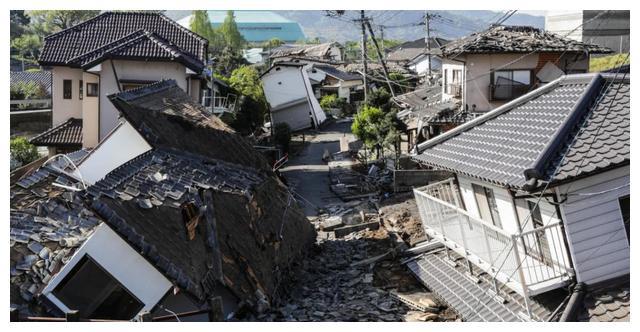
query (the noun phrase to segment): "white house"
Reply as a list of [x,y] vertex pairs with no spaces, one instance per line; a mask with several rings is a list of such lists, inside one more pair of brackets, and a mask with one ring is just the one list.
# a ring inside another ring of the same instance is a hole
[[[76,309],[82,319],[131,320],[148,312],[153,319],[173,320],[176,313],[181,321],[223,321],[244,304],[243,310],[256,310],[251,304],[270,302],[277,286],[277,271],[288,270],[287,262],[295,261],[315,240],[315,232],[298,206],[287,201],[288,191],[270,171],[268,163],[248,142],[197,103],[173,79],[110,95],[110,99],[123,116],[114,130],[94,149],[59,156],[11,186],[11,228],[12,306],[18,306],[25,316],[35,307],[57,317]],[[277,233],[288,240],[286,246],[276,239],[265,244],[264,238]],[[292,222],[282,225],[282,210]],[[262,231],[255,232],[255,220],[260,222]],[[29,203],[42,208],[28,209]],[[221,144],[210,145],[211,140]]]
[[318,127],[326,120],[326,116],[314,94],[306,67],[306,64],[297,62],[278,62],[261,75],[262,84],[266,99],[270,106],[272,125],[284,122],[288,124],[292,130],[300,130],[312,127]]
[[441,48],[443,56],[442,77],[443,100],[454,99],[459,101],[463,109],[472,112],[485,112],[493,109],[565,74],[584,73],[588,71],[590,54],[609,53],[610,49],[577,41],[527,26],[493,26],[487,30],[452,41]]
[[[320,95],[334,94],[341,98],[345,99],[346,103],[351,102],[351,95],[357,91],[363,90],[364,86],[362,76],[358,74],[348,73],[340,70],[331,65],[321,64],[313,64],[308,70],[310,79],[319,79],[319,85]],[[323,78],[316,77],[318,74]]]
[[445,39],[437,37],[433,37],[429,39],[429,45],[427,45],[425,38],[418,39],[413,41],[409,41],[389,49],[386,58],[387,62],[402,66],[419,75],[424,75],[428,73],[430,68],[433,71],[440,71],[442,62],[441,55],[441,47],[447,44],[449,41]]
[[196,100],[200,100],[204,88],[202,73],[207,59],[208,41],[159,13],[141,12],[105,12],[91,19],[46,37],[39,61],[40,65],[49,68],[52,74],[52,131],[58,133],[61,138],[65,137],[63,128],[56,128],[72,118],[82,121],[80,138],[74,137],[74,141],[54,142],[46,137],[41,137],[33,143],[50,146],[50,154],[66,150],[59,148],[60,144],[70,146],[95,147],[118,123],[118,112],[108,99],[108,95],[165,79],[174,79],[180,87]]
[[630,10],[551,10],[545,12],[545,30],[554,33],[561,35],[565,35],[569,38],[610,48],[618,53],[624,53],[629,52],[630,46]]
[[[462,258],[471,274],[483,280],[478,284],[453,286],[435,276],[435,271],[426,267],[440,266],[453,279],[458,272],[440,264],[444,255],[428,254],[410,266],[432,291],[438,293],[448,302],[454,297],[467,298],[467,293],[482,289],[493,296],[481,296],[478,300],[484,306],[474,305],[475,300],[456,301],[455,307],[467,320],[547,320],[558,304],[545,306],[544,299],[562,299],[563,295],[544,296],[570,284],[584,284],[588,292],[594,292],[604,284],[612,285],[614,280],[630,274],[629,228],[630,188],[630,80],[627,74],[582,74],[563,76],[496,109],[419,145],[415,161],[432,168],[455,172],[455,178],[414,190],[425,231],[429,236],[442,242],[451,254]],[[498,315],[483,311],[488,307],[509,309]]]

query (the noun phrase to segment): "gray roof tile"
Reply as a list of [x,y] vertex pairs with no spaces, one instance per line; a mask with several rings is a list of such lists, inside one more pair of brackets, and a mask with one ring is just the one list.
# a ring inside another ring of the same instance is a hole
[[[581,97],[589,92],[593,99],[586,111],[586,120],[577,124],[566,137],[560,137],[564,142],[544,165],[544,180],[559,181],[586,174],[629,161],[629,131],[630,127],[629,110],[629,81],[607,76],[602,83],[587,90],[594,75],[566,76],[566,77],[546,87],[533,91],[512,105],[507,105],[469,123],[423,144],[420,148],[421,153],[415,159],[427,165],[449,170],[501,185],[522,188],[527,181],[525,170],[535,166],[537,159],[552,142],[554,136],[573,112]],[[566,151],[567,157],[562,161],[562,156]],[[605,96],[598,103],[599,96]],[[611,85],[612,80],[619,83]],[[602,93],[602,87],[608,88]],[[556,167],[560,167],[555,175]],[[576,140],[571,144],[576,134]]]
[[81,147],[82,143],[82,130],[83,126],[82,119],[70,118],[68,120],[34,137],[30,141],[30,143],[39,146],[74,146]]

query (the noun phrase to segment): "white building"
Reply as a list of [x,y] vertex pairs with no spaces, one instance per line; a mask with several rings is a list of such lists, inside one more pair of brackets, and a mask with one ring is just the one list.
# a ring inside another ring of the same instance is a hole
[[288,124],[293,131],[319,126],[326,120],[326,116],[314,94],[307,70],[307,65],[303,63],[293,62],[278,62],[261,75],[262,84],[266,99],[270,106],[272,125],[276,125],[283,122]]
[[609,48],[615,52],[620,53],[624,53],[629,52],[630,46],[630,10],[552,10],[545,13],[545,30],[560,35],[566,36],[574,40],[598,45]]
[[463,110],[470,112],[487,112],[565,74],[584,73],[588,71],[590,54],[607,53],[611,50],[596,45],[588,44],[545,32],[532,27],[522,26],[494,26],[486,30],[451,42],[442,48],[443,55],[442,78],[443,100],[453,99],[459,101]]
[[117,125],[119,113],[106,97],[110,94],[130,89],[165,79],[175,79],[180,87],[196,100],[201,100],[204,86],[202,73],[207,59],[208,41],[160,14],[139,12],[106,12],[84,22],[46,37],[39,61],[40,65],[50,68],[52,75],[52,130],[60,137],[65,137],[63,128],[56,128],[70,119],[82,120],[81,140],[54,142],[46,137],[40,137],[35,143],[50,146],[50,154],[66,150],[60,148],[60,143],[73,146],[94,147]]
[[[481,279],[480,283],[466,287],[446,285],[446,280],[439,280],[427,266],[438,265],[445,258],[438,254],[429,254],[410,266],[431,290],[453,302],[452,296],[464,298],[453,307],[467,320],[547,320],[553,310],[543,304],[545,298],[561,299],[563,295],[543,296],[571,284],[584,284],[589,293],[630,273],[629,229],[630,187],[630,80],[628,76],[605,74],[584,74],[564,76],[484,115],[419,145],[415,161],[439,170],[455,172],[455,178],[414,190],[426,234],[443,243],[451,254],[462,258],[471,274]],[[467,297],[467,292],[474,292],[477,287],[492,296],[481,295],[482,306],[473,306],[474,300]],[[487,307],[509,309],[501,314],[484,311]],[[452,269],[447,275],[454,279],[458,270]],[[497,295],[503,300],[491,298]]]

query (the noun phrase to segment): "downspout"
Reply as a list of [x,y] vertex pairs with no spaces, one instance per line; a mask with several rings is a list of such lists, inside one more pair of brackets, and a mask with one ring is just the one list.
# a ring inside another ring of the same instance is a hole
[[567,252],[567,257],[568,263],[571,269],[574,269],[574,265],[566,232],[562,212],[559,205],[563,202],[558,199],[559,192],[556,187],[555,193],[556,194],[552,195],[553,200],[553,204],[556,210],[557,217],[560,222],[560,230],[562,234],[564,247]]
[[581,282],[576,284],[571,295],[564,311],[562,315],[559,320],[561,322],[568,322],[575,321],[580,308],[583,304],[583,300],[586,294],[586,284]]

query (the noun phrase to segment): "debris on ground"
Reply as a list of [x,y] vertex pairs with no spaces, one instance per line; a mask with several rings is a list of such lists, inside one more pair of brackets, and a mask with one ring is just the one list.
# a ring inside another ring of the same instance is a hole
[[405,242],[411,247],[419,243],[427,240],[427,236],[424,232],[416,203],[414,198],[413,193],[405,193],[396,195],[388,199],[380,202],[380,216],[384,223],[385,227],[400,235]]

